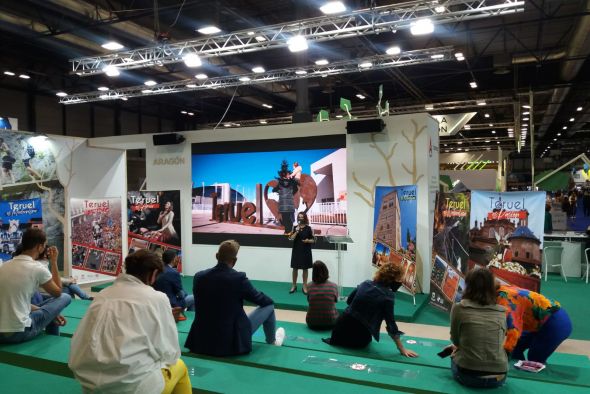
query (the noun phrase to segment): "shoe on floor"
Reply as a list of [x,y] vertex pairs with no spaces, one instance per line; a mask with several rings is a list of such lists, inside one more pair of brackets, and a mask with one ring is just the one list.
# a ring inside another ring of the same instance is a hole
[[279,327],[276,331],[275,336],[275,340],[274,345],[277,346],[282,346],[283,343],[286,335],[285,329],[281,327]]
[[292,287],[289,292],[291,294],[292,294],[297,291],[297,286],[293,287]]

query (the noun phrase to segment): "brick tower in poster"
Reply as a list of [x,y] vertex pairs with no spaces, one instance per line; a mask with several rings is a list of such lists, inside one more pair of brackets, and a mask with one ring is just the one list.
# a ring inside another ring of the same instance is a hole
[[379,211],[378,221],[374,233],[374,242],[379,242],[391,248],[391,250],[398,251],[401,249],[401,233],[400,212],[399,199],[396,191],[392,191],[384,196]]

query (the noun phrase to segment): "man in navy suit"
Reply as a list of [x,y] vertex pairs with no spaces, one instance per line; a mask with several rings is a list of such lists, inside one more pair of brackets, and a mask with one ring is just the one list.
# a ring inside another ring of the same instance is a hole
[[[221,243],[216,256],[218,262],[215,267],[199,272],[194,276],[193,289],[195,297],[195,319],[191,327],[185,346],[194,353],[205,354],[215,356],[226,356],[250,353],[252,349],[251,338],[253,334],[262,324],[267,343],[281,346],[285,336],[284,328],[279,328],[275,333],[276,321],[273,300],[254,288],[244,273],[234,270],[240,245],[232,239]],[[255,303],[258,307],[247,316],[243,309],[244,300]]]
[[165,265],[164,271],[159,275],[153,286],[155,289],[166,294],[170,301],[171,306],[185,308],[190,311],[194,310],[194,299],[193,295],[187,295],[183,288],[180,274],[176,268],[178,265],[178,256],[176,250],[172,249],[168,249],[163,253],[162,258]]

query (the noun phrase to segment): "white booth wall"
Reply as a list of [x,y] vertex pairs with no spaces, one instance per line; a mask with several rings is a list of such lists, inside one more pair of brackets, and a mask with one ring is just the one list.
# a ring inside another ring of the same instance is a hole
[[[423,293],[429,291],[430,262],[432,239],[432,222],[435,195],[439,184],[438,122],[425,113],[384,118],[387,127],[382,133],[347,136],[347,181],[348,225],[353,242],[343,254],[343,285],[352,286],[372,276],[374,269],[371,265],[371,255],[373,220],[373,208],[371,204],[375,186],[418,184],[418,226],[417,230],[418,262],[425,265],[418,273]],[[181,132],[187,141],[179,145],[153,146],[152,135],[129,135],[93,139],[88,142],[93,147],[99,147],[123,149],[146,149],[146,190],[181,190],[181,200],[183,264],[184,272],[190,275],[214,265],[217,245],[192,244],[192,208],[191,143],[258,140],[346,134],[346,120],[328,122],[211,130]],[[291,249],[281,248],[243,246],[240,250],[237,269],[245,271],[251,279],[289,282],[291,277],[290,262]],[[333,281],[337,276],[336,252],[331,250],[313,250],[313,258],[327,262]]]

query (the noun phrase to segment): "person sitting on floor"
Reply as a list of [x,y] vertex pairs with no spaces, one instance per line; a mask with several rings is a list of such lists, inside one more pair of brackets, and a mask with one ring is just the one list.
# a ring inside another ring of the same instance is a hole
[[151,287],[157,276],[164,268],[161,258],[151,251],[140,250],[125,259],[125,273],[118,276],[113,285],[101,291],[90,305],[72,339],[68,365],[86,392],[115,393],[164,393],[187,394],[193,392],[186,365],[180,358],[181,354],[178,339],[178,334],[168,298]]
[[451,344],[449,351],[452,350],[451,367],[454,379],[466,386],[481,388],[499,387],[505,383],[508,369],[508,357],[503,347],[506,331],[506,320],[504,307],[496,304],[495,282],[493,273],[487,269],[472,269],[467,275],[465,280],[466,286],[461,301],[453,305],[451,311]]
[[[535,361],[545,364],[547,360],[562,342],[569,337],[572,331],[572,323],[567,313],[557,301],[550,300],[538,293],[513,286],[501,285],[497,289],[497,303],[505,307],[507,316],[507,334],[504,346],[513,359]],[[528,348],[527,358],[524,353]]]
[[378,342],[381,323],[385,320],[388,334],[394,341],[400,353],[406,357],[415,357],[419,355],[411,350],[405,349],[400,339],[403,332],[399,331],[394,316],[394,307],[395,293],[401,285],[403,273],[400,265],[388,263],[384,263],[377,271],[373,279],[362,282],[347,298],[348,306],[338,319],[330,337],[322,341],[332,345],[353,348],[363,348],[369,345],[373,338]]
[[[195,298],[195,318],[187,338],[185,345],[191,352],[215,356],[229,356],[249,353],[252,349],[252,336],[262,324],[267,343],[281,346],[285,336],[284,328],[278,328],[275,333],[276,321],[273,300],[253,287],[245,273],[236,271],[234,267],[236,263],[239,245],[235,240],[228,240],[221,243],[216,255],[217,263],[215,267],[199,272],[194,276],[193,287]],[[244,312],[243,305],[244,301],[248,301],[259,306],[248,315]]]
[[[48,335],[59,335],[59,327],[66,324],[65,318],[60,315],[61,311],[71,303],[71,297],[61,292],[61,284],[57,264],[58,250],[54,247],[47,248],[46,234],[41,229],[29,229],[24,232],[22,239],[22,253],[0,266],[0,343],[21,343],[32,339],[45,330]],[[38,306],[31,304],[32,297],[40,286],[53,297],[41,302]],[[36,261],[46,250],[48,251],[51,273],[45,265]]]
[[[164,272],[159,275],[154,284],[155,289],[166,294],[172,307],[178,307],[192,311],[194,310],[194,295],[187,295],[183,289],[181,276],[177,269],[179,258],[175,249],[167,249],[162,255],[162,259],[165,265]],[[179,320],[187,320],[181,313],[179,316]]]
[[338,301],[338,290],[336,285],[332,282],[328,281],[329,273],[327,266],[323,262],[319,260],[313,263],[312,272],[312,283],[309,285],[307,297],[309,305],[306,317],[306,322],[309,328],[317,330],[325,330],[333,328],[338,317],[338,312],[336,309],[336,304]]

